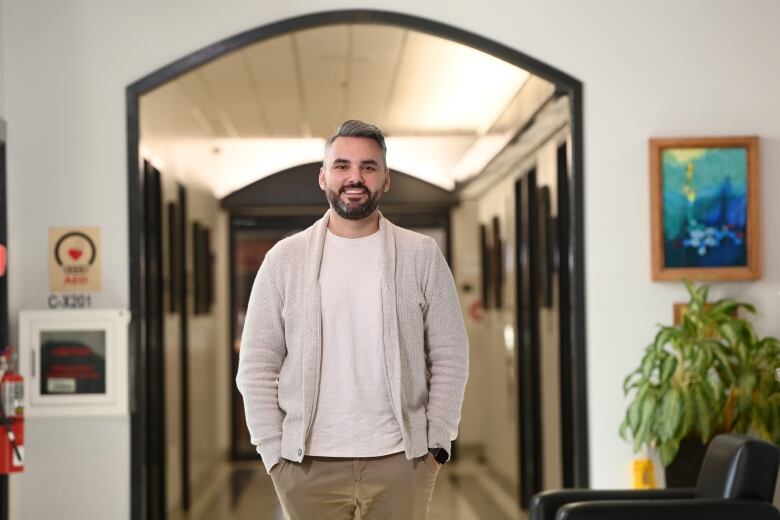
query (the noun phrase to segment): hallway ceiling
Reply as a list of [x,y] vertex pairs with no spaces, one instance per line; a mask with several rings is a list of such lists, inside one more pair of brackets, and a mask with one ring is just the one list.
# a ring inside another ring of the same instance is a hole
[[469,47],[426,34],[397,27],[377,25],[334,25],[287,34],[240,49],[179,77],[141,98],[142,154],[166,163],[180,162],[183,151],[174,159],[173,147],[200,147],[224,163],[214,190],[221,196],[277,170],[321,158],[322,142],[345,119],[356,118],[377,124],[388,136],[388,161],[391,166],[448,189],[479,171],[518,129],[503,116],[530,76],[526,71]]

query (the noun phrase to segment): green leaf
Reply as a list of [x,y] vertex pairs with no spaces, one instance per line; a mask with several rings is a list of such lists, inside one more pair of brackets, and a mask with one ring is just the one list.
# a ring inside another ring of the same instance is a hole
[[637,370],[629,374],[625,379],[623,385],[624,394],[628,394],[631,389],[637,387],[642,382],[641,372]]
[[729,344],[733,345],[737,345],[737,333],[734,326],[733,322],[723,322],[718,328],[719,333]]
[[662,351],[665,345],[669,343],[675,337],[679,336],[679,330],[674,327],[662,327],[656,336],[653,344],[658,351]]
[[729,385],[733,384],[734,376],[728,357],[722,346],[718,342],[712,341],[707,343],[710,345],[711,351],[717,360],[720,368],[722,368],[724,375],[722,376],[724,380],[723,382],[725,385]]
[[710,285],[702,285],[700,288],[699,298],[702,305],[706,303],[708,299],[710,289]]
[[682,404],[682,394],[676,389],[672,389],[664,394],[658,409],[658,421],[657,430],[659,438],[664,441],[674,438],[681,423],[683,415]]
[[623,440],[627,440],[628,431],[629,427],[627,418],[621,422],[619,429],[619,435]]
[[642,377],[649,378],[653,369],[656,365],[656,360],[657,356],[656,351],[652,350],[648,350],[645,355],[642,361],[641,367]]
[[694,406],[692,393],[689,388],[681,388],[681,392],[683,412],[682,423],[679,433],[680,438],[684,437],[690,433],[695,423],[695,406]]
[[708,316],[712,319],[732,318],[732,316],[740,306],[738,302],[730,299],[719,300],[709,311]]
[[679,442],[675,440],[671,439],[662,443],[659,447],[659,454],[661,463],[665,466],[668,466],[674,459],[679,449]]
[[637,435],[639,428],[643,403],[648,393],[649,386],[646,382],[639,390],[633,402],[629,406],[626,418],[631,431],[634,437]]
[[712,420],[710,407],[708,405],[707,400],[700,386],[696,385],[691,388],[692,401],[694,407],[695,423],[697,428],[702,436],[702,440],[706,443],[710,438]]
[[738,382],[739,394],[737,402],[737,406],[740,411],[746,411],[750,406],[752,402],[753,394],[757,380],[756,375],[751,372],[746,372],[740,377]]
[[690,299],[692,300],[696,298],[697,298],[698,292],[694,284],[690,281],[686,279],[683,279],[683,282],[689,294]]
[[676,357],[669,355],[664,361],[661,368],[660,383],[663,384],[669,381],[675,370],[677,366],[678,362]]
[[656,396],[652,393],[648,393],[642,404],[638,431],[636,436],[634,439],[634,451],[638,451],[642,444],[650,444],[650,433],[656,407]]

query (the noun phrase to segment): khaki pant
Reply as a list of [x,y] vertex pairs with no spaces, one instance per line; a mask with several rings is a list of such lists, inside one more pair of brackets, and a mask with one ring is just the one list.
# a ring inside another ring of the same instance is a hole
[[439,466],[431,455],[411,460],[406,460],[404,452],[381,457],[352,459],[348,458],[307,457],[299,464],[283,459],[273,467],[270,474],[287,520],[353,520],[357,511],[361,520],[423,520],[427,518],[434,485]]

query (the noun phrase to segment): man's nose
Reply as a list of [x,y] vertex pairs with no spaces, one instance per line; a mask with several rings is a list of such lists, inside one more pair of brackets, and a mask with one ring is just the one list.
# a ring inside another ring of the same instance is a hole
[[349,173],[348,180],[351,182],[362,182],[363,180],[362,172],[359,166],[358,167],[354,167],[350,168]]

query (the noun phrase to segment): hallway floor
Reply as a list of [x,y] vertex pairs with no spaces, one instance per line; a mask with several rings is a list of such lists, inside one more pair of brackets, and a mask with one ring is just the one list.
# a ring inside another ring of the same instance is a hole
[[[467,461],[444,465],[436,481],[429,520],[523,520],[527,517],[520,511],[515,502],[489,475],[484,466]],[[201,495],[201,499],[194,505],[190,514],[171,514],[172,520],[284,520],[272,483],[259,462],[237,463],[224,468],[220,475],[215,478],[213,486]]]

